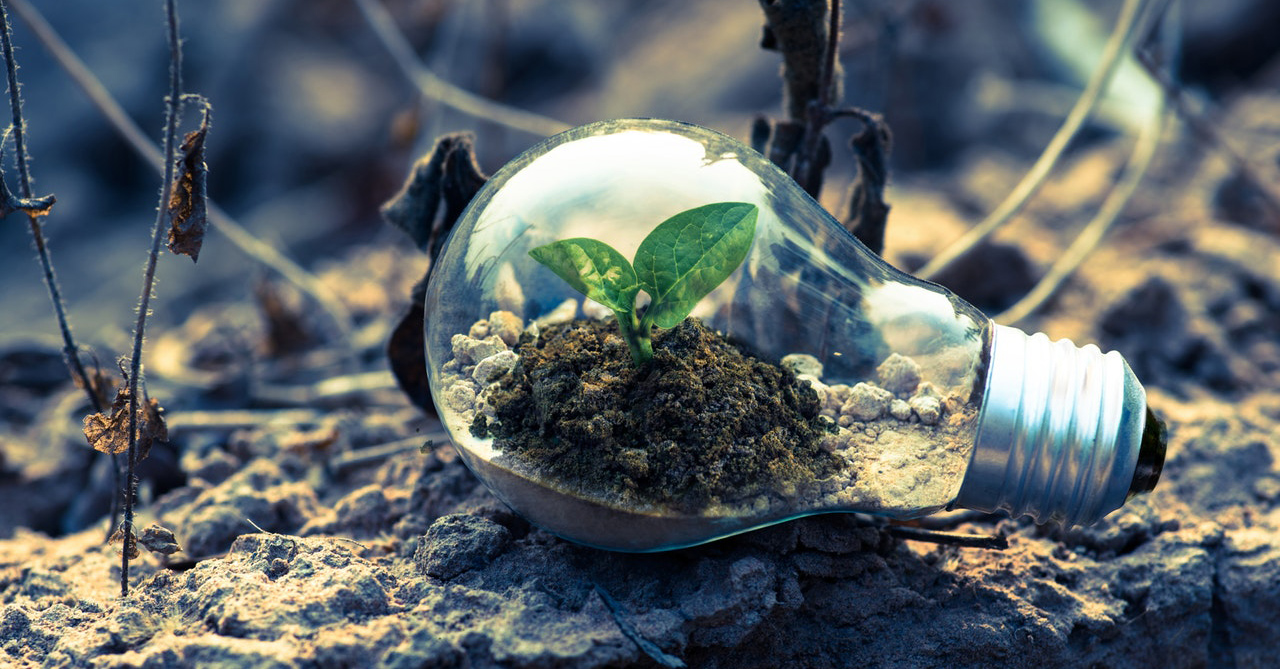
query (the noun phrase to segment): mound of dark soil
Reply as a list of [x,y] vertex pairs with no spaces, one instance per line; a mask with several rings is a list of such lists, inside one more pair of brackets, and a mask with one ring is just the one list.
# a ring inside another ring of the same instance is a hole
[[654,360],[640,369],[634,366],[615,322],[580,320],[547,328],[536,339],[527,335],[518,347],[519,362],[489,399],[497,414],[494,422],[479,414],[472,431],[482,437],[494,436],[496,449],[567,486],[626,501],[674,507],[695,513],[710,504],[733,503],[776,491],[794,491],[832,474],[840,465],[838,458],[820,448],[819,439],[832,423],[819,418],[820,406],[815,392],[786,369],[761,361],[691,318],[654,338]]

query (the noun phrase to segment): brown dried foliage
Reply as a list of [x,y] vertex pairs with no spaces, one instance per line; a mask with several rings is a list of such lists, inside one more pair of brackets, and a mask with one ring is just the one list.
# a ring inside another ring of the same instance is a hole
[[[84,432],[89,444],[96,450],[111,454],[118,454],[127,452],[129,448],[129,422],[128,418],[129,392],[127,387],[122,387],[118,391],[109,413],[93,413],[84,418]],[[153,442],[168,440],[167,427],[162,415],[163,411],[156,399],[148,398],[145,402],[139,403],[137,409],[137,444],[138,448],[136,462],[146,458]]]
[[209,127],[209,107],[203,109],[201,126],[196,130],[186,134],[180,148],[181,156],[178,163],[179,173],[170,195],[167,212],[170,223],[169,235],[167,244],[170,251],[179,255],[187,255],[197,262],[208,223],[206,197],[207,167],[205,163],[205,142]]

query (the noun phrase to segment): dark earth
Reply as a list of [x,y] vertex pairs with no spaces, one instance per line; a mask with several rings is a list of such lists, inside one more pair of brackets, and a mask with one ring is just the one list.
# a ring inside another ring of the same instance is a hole
[[577,320],[541,330],[536,340],[526,333],[517,349],[520,360],[490,399],[497,415],[493,426],[480,413],[471,431],[479,438],[494,437],[494,448],[517,459],[540,475],[569,489],[588,491],[627,506],[671,507],[695,515],[709,505],[734,505],[788,488],[801,494],[841,466],[838,458],[820,447],[820,437],[835,423],[820,418],[817,394],[792,372],[754,357],[690,317],[672,329],[657,332],[653,339],[654,359],[638,369],[632,361],[615,321]]
[[[1113,229],[1053,298],[1017,326],[1122,352],[1170,429],[1168,459],[1158,487],[1091,527],[1068,529],[961,511],[919,520],[927,528],[1008,538],[1008,550],[983,550],[897,539],[868,517],[816,516],[684,550],[639,556],[584,548],[532,527],[494,498],[462,465],[437,422],[394,387],[384,346],[428,262],[402,234],[379,221],[377,210],[441,132],[473,130],[482,167],[489,173],[540,138],[418,95],[351,2],[182,2],[186,86],[214,103],[208,158],[210,196],[249,230],[293,258],[350,313],[342,331],[293,286],[211,230],[199,259],[162,257],[145,357],[148,394],[163,406],[170,433],[141,465],[139,523],[171,529],[182,552],[167,556],[146,550],[132,563],[130,596],[119,597],[119,546],[106,543],[114,486],[107,461],[85,445],[86,395],[70,383],[25,219],[13,214],[0,227],[0,666],[13,667],[851,667],[1278,667],[1280,662],[1280,219],[1258,182],[1275,193],[1280,165],[1280,4],[1268,0],[1180,3],[1182,82],[1214,139],[1169,115],[1154,162]],[[883,113],[893,132],[885,259],[912,271],[996,208],[1029,169],[1079,93],[1117,15],[1119,2],[846,2],[844,100]],[[385,5],[423,63],[466,90],[573,124],[623,115],[690,120],[745,139],[755,114],[781,115],[778,53],[760,50],[761,7],[746,0],[623,2],[388,0]],[[36,191],[59,198],[44,226],[78,341],[108,374],[128,349],[159,180],[73,85],[24,21],[13,22]],[[995,317],[1033,286],[1105,202],[1144,123],[1141,68],[1132,66],[1023,211],[941,281]],[[154,0],[39,2],[50,23],[152,138],[159,134],[166,62],[161,5]],[[845,142],[861,126],[848,118],[829,128],[833,151],[821,203],[842,216],[854,167]],[[5,183],[15,182],[6,145]]]

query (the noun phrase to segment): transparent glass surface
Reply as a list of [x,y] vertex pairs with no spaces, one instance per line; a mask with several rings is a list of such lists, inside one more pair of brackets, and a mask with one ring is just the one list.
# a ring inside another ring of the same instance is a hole
[[[943,288],[905,275],[872,254],[774,165],[739,141],[697,126],[659,120],[621,120],[583,126],[544,141],[500,170],[475,198],[450,235],[427,290],[425,329],[429,378],[437,410],[465,462],[505,502],[537,524],[569,539],[604,548],[639,551],[677,548],[816,512],[855,511],[898,517],[926,515],[955,500],[972,450],[988,318]],[[655,225],[685,209],[725,201],[753,203],[760,209],[755,238],[744,264],[696,306],[693,315],[769,362],[792,367],[814,388],[829,424],[822,448],[841,457],[841,471],[822,480],[689,509],[647,503],[606,490],[582,489],[548,474],[540,463],[512,457],[493,439],[474,436],[472,426],[490,389],[475,369],[482,365],[509,367],[513,356],[497,332],[500,319],[525,331],[537,319],[592,316],[601,310],[528,255],[531,248],[569,237],[591,237],[608,243],[629,258]]]

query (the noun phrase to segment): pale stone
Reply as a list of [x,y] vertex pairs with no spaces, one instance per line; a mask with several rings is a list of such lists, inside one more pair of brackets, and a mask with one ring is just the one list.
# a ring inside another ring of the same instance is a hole
[[821,379],[823,372],[823,364],[815,357],[808,354],[797,354],[785,355],[780,361],[780,365],[785,368],[790,370],[797,375],[807,375]]
[[550,311],[537,318],[535,322],[541,327],[564,323],[571,321],[576,316],[578,309],[578,301],[574,299],[569,298]]
[[502,264],[499,268],[494,286],[494,297],[500,310],[512,313],[519,317],[523,314],[523,309],[525,298],[522,287],[516,278],[514,269],[511,263],[507,262]]
[[518,343],[523,324],[520,318],[515,314],[509,311],[496,311],[490,314],[488,321],[490,333],[498,336],[508,346],[513,347]]
[[594,320],[605,320],[613,316],[614,312],[608,307],[590,299],[584,299],[582,305],[582,310],[585,317]]
[[508,373],[515,365],[518,359],[517,354],[509,350],[504,350],[480,360],[476,365],[471,375],[474,380],[482,384],[487,384]]
[[451,344],[455,358],[464,366],[478,361],[507,349],[506,345],[501,338],[495,335],[491,335],[486,338],[478,339],[459,334],[452,337]]
[[463,413],[472,409],[476,400],[476,393],[469,384],[463,383],[459,383],[449,387],[445,392],[443,399],[446,408],[459,413]]
[[881,387],[893,393],[901,395],[909,395],[916,390],[921,380],[921,370],[918,364],[911,358],[894,353],[884,360],[877,369],[877,373]]
[[852,389],[848,399],[841,408],[841,413],[860,421],[868,421],[875,420],[885,415],[893,398],[893,394],[886,390],[866,383],[858,383]]
[[922,395],[918,395],[909,401],[911,407],[922,423],[929,425],[934,425],[938,423],[941,417],[942,409],[940,401],[936,397]]
[[889,413],[896,419],[902,421],[909,420],[912,415],[912,408],[908,402],[900,399],[895,399],[890,402]]

